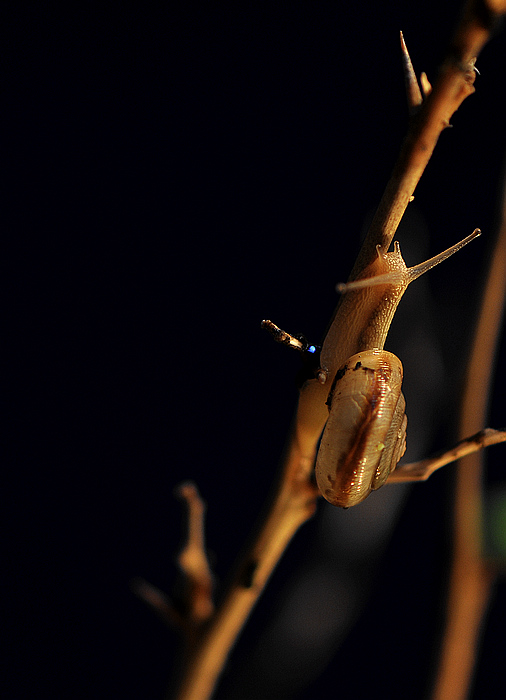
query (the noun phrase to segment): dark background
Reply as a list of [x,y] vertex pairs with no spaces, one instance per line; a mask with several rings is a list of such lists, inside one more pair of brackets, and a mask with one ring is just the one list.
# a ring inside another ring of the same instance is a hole
[[[7,464],[5,599],[8,610],[7,698],[162,698],[178,641],[129,590],[129,580],[139,575],[170,592],[178,576],[174,560],[182,539],[184,510],[172,491],[181,480],[195,479],[208,505],[207,540],[219,584],[224,580],[269,492],[295,405],[298,356],[273,343],[259,328],[262,317],[318,342],[336,303],[335,284],[347,278],[363,232],[387,180],[408,122],[397,36],[402,28],[417,70],[433,78],[461,3],[267,3],[146,5],[121,3],[75,4],[54,12],[44,3],[10,3],[2,11],[2,219],[6,288]],[[389,486],[346,513],[321,503],[317,516],[300,531],[274,575],[228,665],[216,698],[230,700],[329,697],[423,697],[432,677],[441,622],[441,600],[448,564],[452,468],[413,490]],[[414,285],[402,302],[387,346],[404,361],[410,460],[451,444],[462,370],[483,272],[497,227],[501,175],[506,149],[504,90],[506,39],[502,32],[478,59],[477,91],[453,118],[454,129],[445,131],[398,234],[408,266],[420,262],[481,227],[484,236]],[[473,698],[504,698],[506,594],[502,582],[492,603]],[[504,448],[490,451],[491,481],[504,479]],[[491,406],[490,426],[506,425],[504,402],[499,391]],[[504,363],[498,362],[497,388],[504,385]]]

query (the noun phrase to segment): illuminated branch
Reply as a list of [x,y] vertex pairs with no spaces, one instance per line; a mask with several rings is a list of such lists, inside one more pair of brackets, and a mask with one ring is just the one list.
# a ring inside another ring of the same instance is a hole
[[[311,479],[317,444],[328,416],[326,398],[336,371],[348,358],[358,352],[367,310],[357,308],[353,300],[354,294],[346,294],[340,301],[323,344],[321,356],[322,372],[318,379],[311,379],[302,386],[292,431],[288,442],[281,477],[269,511],[257,537],[237,568],[236,576],[218,609],[202,627],[188,655],[180,679],[176,700],[205,700],[210,697],[230,650],[277,562],[296,531],[315,511],[318,493]],[[474,61],[493,30],[498,13],[506,10],[505,3],[496,1],[488,3],[472,1],[468,4],[432,91],[425,76],[420,79],[425,99],[420,106],[411,86],[409,93],[411,106],[418,108],[411,118],[410,128],[391,177],[349,279],[359,279],[377,255],[377,245],[386,253],[418,182],[431,156],[440,134],[449,124],[451,117],[467,96],[474,92]]]

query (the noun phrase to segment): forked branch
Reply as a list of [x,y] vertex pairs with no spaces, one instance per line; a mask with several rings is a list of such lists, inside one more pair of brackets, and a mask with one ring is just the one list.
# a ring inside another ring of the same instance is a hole
[[[205,700],[210,697],[230,650],[277,562],[296,531],[314,513],[318,494],[311,478],[317,444],[328,415],[325,403],[330,385],[337,370],[347,358],[358,352],[367,310],[357,308],[353,293],[348,293],[340,301],[323,344],[321,357],[322,371],[318,378],[307,381],[301,389],[297,411],[286,451],[282,473],[271,507],[255,541],[237,568],[237,574],[220,606],[202,627],[188,656],[176,696],[177,700]],[[474,0],[468,3],[433,90],[422,77],[423,104],[417,105],[418,95],[409,97],[412,106],[420,106],[411,119],[410,128],[391,177],[349,279],[362,277],[377,254],[376,247],[386,252],[418,182],[431,156],[440,134],[447,127],[454,112],[474,89],[474,61],[493,29],[499,12],[506,11],[505,2]]]

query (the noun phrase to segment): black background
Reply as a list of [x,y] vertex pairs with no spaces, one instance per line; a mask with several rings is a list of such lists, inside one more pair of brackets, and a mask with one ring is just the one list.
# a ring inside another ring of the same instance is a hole
[[[208,504],[207,540],[219,582],[223,582],[270,489],[295,405],[298,356],[273,343],[259,328],[262,317],[319,341],[337,300],[334,285],[348,276],[362,234],[385,185],[408,122],[397,36],[402,28],[416,68],[433,78],[461,3],[268,3],[147,5],[122,3],[76,4],[54,11],[44,3],[4,5],[1,40],[3,97],[2,212],[7,322],[7,430],[9,450],[5,573],[9,652],[7,697],[162,698],[178,641],[129,591],[129,581],[139,574],[168,592],[178,577],[174,559],[181,542],[184,510],[172,493],[179,482],[194,478]],[[441,620],[441,598],[449,557],[449,522],[452,475],[451,468],[412,490],[387,487],[355,509],[338,513],[325,504],[297,536],[274,575],[230,661],[216,697],[228,700],[327,697],[423,697],[430,682]],[[453,118],[454,129],[445,131],[398,234],[408,266],[421,262],[481,226],[484,236],[408,290],[386,344],[405,365],[409,458],[413,460],[450,444],[463,365],[483,273],[496,229],[506,141],[504,97],[505,37],[503,32],[482,52],[475,92]],[[490,612],[473,697],[504,697],[506,590],[500,584]],[[499,391],[491,407],[490,425],[506,425],[504,402]],[[504,479],[503,448],[490,452],[491,479]],[[505,383],[500,360],[496,386]]]

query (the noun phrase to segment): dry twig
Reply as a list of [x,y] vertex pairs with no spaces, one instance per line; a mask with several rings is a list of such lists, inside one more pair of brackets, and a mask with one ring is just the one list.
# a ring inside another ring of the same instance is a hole
[[394,471],[389,476],[387,483],[411,483],[417,481],[425,481],[436,471],[443,467],[469,455],[474,454],[487,447],[492,445],[501,443],[506,441],[506,431],[502,430],[484,429],[473,435],[462,440],[450,450],[446,450],[435,456],[415,462],[401,465]]
[[[204,700],[210,697],[230,650],[277,562],[296,531],[314,512],[318,495],[312,481],[312,473],[317,443],[327,418],[326,398],[329,386],[339,366],[361,347],[364,320],[369,309],[356,310],[351,292],[341,299],[323,345],[321,358],[323,370],[318,379],[308,380],[301,389],[297,411],[286,451],[281,478],[270,509],[255,541],[238,567],[236,576],[218,609],[203,625],[188,656],[176,697],[180,700]],[[496,1],[487,3],[473,1],[468,4],[438,78],[432,90],[426,78],[421,79],[425,101],[419,106],[420,95],[415,89],[409,60],[404,53],[408,74],[408,102],[412,107],[420,106],[411,119],[410,129],[391,177],[351,274],[350,281],[365,276],[366,269],[375,258],[377,244],[386,252],[442,131],[447,127],[453,114],[467,96],[474,91],[474,61],[492,31],[498,13],[506,10],[505,3]]]
[[204,516],[205,506],[194,483],[187,482],[179,486],[176,493],[186,502],[188,513],[188,530],[187,541],[179,555],[178,562],[185,576],[188,588],[187,595],[187,618],[192,625],[199,625],[206,621],[212,614],[214,610],[212,598],[213,579],[205,549],[204,526]]
[[[454,550],[447,609],[447,620],[442,649],[440,666],[433,700],[463,700],[467,695],[473,672],[480,629],[497,573],[492,563],[484,558],[482,548],[482,488],[483,454],[475,453],[463,459],[458,465],[454,513]],[[503,313],[506,290],[506,186],[503,197],[502,223],[497,239],[490,269],[488,275],[469,360],[462,403],[459,430],[461,435],[472,431],[486,420],[495,357]]]

